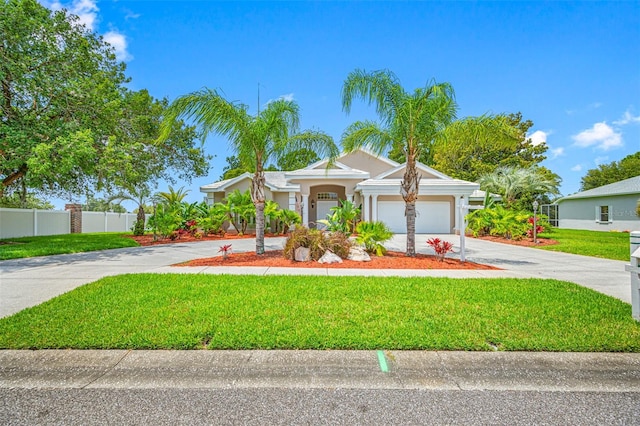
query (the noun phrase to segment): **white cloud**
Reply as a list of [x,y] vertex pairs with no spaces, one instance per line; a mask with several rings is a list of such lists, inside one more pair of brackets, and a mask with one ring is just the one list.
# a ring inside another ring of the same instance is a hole
[[283,95],[280,96],[276,99],[270,99],[264,104],[267,105],[275,101],[276,100],[281,100],[290,101],[288,102],[294,101],[294,93],[291,93]]
[[103,37],[105,42],[109,43],[114,48],[117,60],[120,61],[128,61],[134,58],[127,52],[127,42],[126,37],[122,34],[115,31],[110,31],[105,33]]
[[531,139],[532,143],[533,146],[537,146],[546,143],[548,135],[550,134],[550,132],[546,132],[539,130],[538,130],[528,136],[527,139]]
[[79,17],[79,23],[85,25],[90,31],[94,31],[98,18],[98,14],[99,9],[95,0],[75,0],[70,3],[64,3],[58,0],[42,0],[41,3],[46,7],[54,11],[65,9],[70,12],[70,13]]
[[604,163],[608,161],[609,159],[609,157],[607,156],[598,156],[600,157],[596,157],[594,160],[595,165],[599,165]]
[[631,112],[630,110],[627,110],[619,120],[613,122],[613,124],[620,126],[632,123],[640,123],[640,116],[634,116]]
[[555,148],[551,149],[551,153],[552,155],[551,159],[554,159],[560,156],[564,155],[565,151],[564,147],[557,147],[559,148]]
[[616,131],[604,122],[600,122],[593,125],[592,129],[587,129],[572,137],[578,147],[592,147],[605,151],[623,146],[622,135]]
[[128,9],[124,9],[125,13],[125,20],[134,19],[140,18],[141,14],[135,13],[132,11]]
[[[79,24],[84,24],[89,31],[94,31],[99,19],[98,15],[99,9],[97,5],[97,0],[74,0],[70,2],[62,2],[59,0],[40,0],[43,5],[48,8],[55,11],[65,9],[70,13],[79,16]],[[134,58],[127,52],[127,41],[125,35],[113,30],[103,34],[103,39],[113,47],[118,61],[128,61]],[[139,16],[128,11],[126,18],[135,18]]]
[[580,164],[578,164],[574,166],[569,170],[576,172],[578,172],[582,170],[582,165]]
[[603,104],[604,103],[598,102],[597,101],[577,109],[568,109],[564,112],[568,115],[580,114],[596,109],[600,108]]

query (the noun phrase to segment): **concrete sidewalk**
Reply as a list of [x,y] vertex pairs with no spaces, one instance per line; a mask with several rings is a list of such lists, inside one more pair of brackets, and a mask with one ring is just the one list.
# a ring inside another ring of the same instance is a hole
[[258,388],[315,389],[372,389],[529,391],[576,392],[640,392],[640,354],[576,353],[474,352],[406,351],[265,351],[193,351],[57,350],[22,351],[0,350],[0,388],[111,389],[238,389]]
[[[34,306],[77,287],[107,276],[128,273],[170,273],[319,275],[418,276],[469,278],[506,277],[525,278],[550,278],[574,282],[630,303],[631,296],[629,275],[624,269],[626,262],[601,259],[515,246],[466,238],[466,260],[492,265],[502,269],[493,271],[471,270],[422,270],[322,269],[252,267],[213,267],[177,268],[170,265],[193,259],[216,256],[221,242],[211,241],[119,249],[85,253],[0,261],[0,317],[11,315],[25,308]],[[239,239],[231,241],[234,252],[255,251],[255,239]],[[385,245],[391,250],[404,251],[406,247],[406,235],[397,235]],[[433,251],[425,242],[431,235],[416,235],[416,251],[433,255]],[[267,250],[283,249],[284,238],[266,238],[265,245]],[[451,235],[441,235],[437,237],[453,242],[456,253],[451,257],[459,257],[459,237]]]

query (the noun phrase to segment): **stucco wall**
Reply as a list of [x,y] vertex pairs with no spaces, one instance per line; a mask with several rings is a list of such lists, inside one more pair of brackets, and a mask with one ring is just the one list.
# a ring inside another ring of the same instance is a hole
[[337,160],[340,162],[352,168],[364,171],[368,171],[370,173],[370,177],[372,178],[394,167],[386,162],[371,156],[361,151],[357,151]]
[[[624,195],[622,196],[573,199],[565,200],[560,202],[558,214],[559,218],[559,228],[574,229],[599,230],[605,231],[616,230],[621,231],[626,230],[635,231],[640,230],[640,219],[636,214],[636,205],[639,195]],[[611,221],[606,223],[603,223],[596,220],[596,209],[600,206],[611,206],[612,210],[610,213]]]

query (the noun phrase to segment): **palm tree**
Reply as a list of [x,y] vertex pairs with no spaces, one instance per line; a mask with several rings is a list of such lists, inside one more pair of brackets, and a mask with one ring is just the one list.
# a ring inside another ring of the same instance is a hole
[[482,189],[488,192],[493,192],[501,194],[504,198],[507,207],[511,207],[517,199],[517,198],[526,194],[537,194],[542,195],[555,194],[559,193],[555,182],[548,176],[540,172],[538,168],[534,167],[527,168],[507,167],[499,167],[492,173],[486,174],[480,177],[478,181]]
[[145,203],[152,200],[151,192],[145,185],[129,192],[122,192],[111,196],[106,199],[107,203],[115,202],[116,204],[120,204],[126,200],[132,201],[137,204],[138,210],[134,227],[133,234],[137,236],[144,235],[145,224],[146,222]]
[[167,203],[168,206],[174,206],[181,203],[186,197],[191,190],[186,190],[182,187],[176,190],[169,184],[169,192],[158,192],[158,197]]
[[265,186],[264,167],[270,161],[276,161],[291,151],[305,148],[313,150],[320,155],[334,159],[339,154],[338,149],[330,136],[318,131],[305,131],[297,134],[299,123],[299,106],[293,101],[281,99],[269,103],[266,108],[254,116],[250,115],[246,105],[228,101],[214,90],[206,88],[177,98],[168,108],[161,129],[160,141],[166,140],[171,132],[171,124],[180,117],[193,121],[203,131],[204,137],[211,132],[227,136],[243,168],[254,171],[251,188],[251,196],[256,208],[256,254],[264,254],[264,226]]
[[441,131],[455,118],[457,107],[452,86],[448,83],[429,82],[425,87],[416,89],[413,93],[406,93],[395,74],[387,70],[376,71],[368,73],[363,70],[356,69],[347,76],[342,89],[342,105],[346,113],[350,112],[353,99],[358,98],[375,105],[381,124],[370,121],[355,122],[345,130],[342,139],[342,145],[346,152],[351,152],[365,146],[380,156],[392,148],[400,148],[405,153],[406,163],[405,173],[401,182],[401,193],[406,205],[405,211],[407,226],[407,256],[415,256],[415,204],[418,196],[420,177],[417,171],[416,164],[422,151],[430,146]]

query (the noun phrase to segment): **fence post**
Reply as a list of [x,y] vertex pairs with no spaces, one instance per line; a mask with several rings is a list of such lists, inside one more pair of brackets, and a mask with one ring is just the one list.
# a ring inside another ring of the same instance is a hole
[[38,236],[38,226],[37,209],[33,209],[33,236]]
[[631,294],[632,316],[635,320],[640,321],[640,231],[635,231],[630,233],[630,263],[625,269],[630,272],[631,286]]
[[81,204],[72,203],[74,204],[65,204],[65,210],[70,212],[70,233],[82,233],[82,208]]

